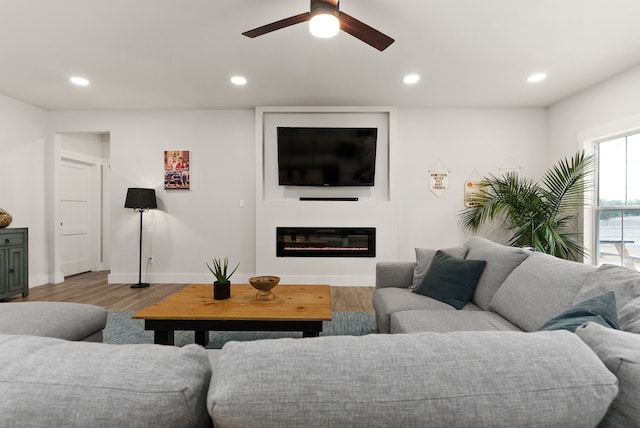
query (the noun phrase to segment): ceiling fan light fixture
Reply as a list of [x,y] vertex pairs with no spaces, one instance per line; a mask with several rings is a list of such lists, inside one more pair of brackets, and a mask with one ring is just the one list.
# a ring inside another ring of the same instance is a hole
[[316,15],[312,17],[310,21],[309,28],[311,34],[319,38],[329,38],[333,37],[337,35],[340,29],[340,24],[338,19],[335,15],[331,14],[322,13]]
[[309,22],[309,29],[312,35],[321,38],[331,38],[338,34],[340,27],[339,13],[337,8],[321,1],[312,1],[311,6],[311,18]]

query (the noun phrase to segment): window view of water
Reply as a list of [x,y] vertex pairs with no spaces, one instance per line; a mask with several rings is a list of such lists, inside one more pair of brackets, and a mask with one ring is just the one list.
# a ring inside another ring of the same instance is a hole
[[607,263],[625,266],[635,270],[640,270],[640,134],[635,134],[601,142],[598,146],[598,162],[597,235],[598,251],[597,264]]

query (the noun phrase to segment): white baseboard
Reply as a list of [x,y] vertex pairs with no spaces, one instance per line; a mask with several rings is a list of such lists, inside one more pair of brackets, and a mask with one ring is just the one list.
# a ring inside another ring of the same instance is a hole
[[[58,283],[56,282],[55,281],[56,277],[55,276],[43,275],[38,275],[34,276],[30,276],[29,279],[29,288],[36,287],[42,285],[44,285],[50,283]],[[57,282],[61,282],[63,281],[59,281]]]

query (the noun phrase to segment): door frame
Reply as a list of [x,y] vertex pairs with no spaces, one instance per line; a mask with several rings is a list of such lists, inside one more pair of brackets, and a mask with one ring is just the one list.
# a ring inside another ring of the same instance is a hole
[[[61,227],[61,208],[60,203],[61,191],[61,161],[68,160],[92,165],[92,190],[93,194],[92,201],[92,266],[92,270],[110,270],[110,217],[109,213],[110,201],[110,160],[96,157],[81,153],[62,149],[62,136],[69,132],[56,132],[54,136],[54,143],[52,147],[53,160],[50,185],[51,195],[49,201],[52,208],[52,217],[49,248],[49,283],[59,283],[64,282],[64,274],[62,270]],[[107,131],[101,132],[86,132],[98,134],[111,134]]]

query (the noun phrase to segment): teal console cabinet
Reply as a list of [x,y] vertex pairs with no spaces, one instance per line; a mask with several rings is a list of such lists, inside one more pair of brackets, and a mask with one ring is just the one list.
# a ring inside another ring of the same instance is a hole
[[10,228],[8,229],[0,229],[0,300],[21,293],[23,297],[27,297],[29,292],[28,279],[28,228]]

